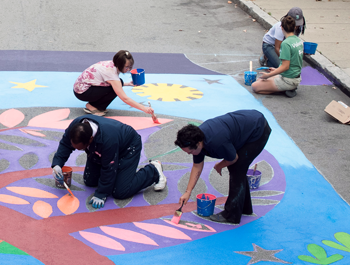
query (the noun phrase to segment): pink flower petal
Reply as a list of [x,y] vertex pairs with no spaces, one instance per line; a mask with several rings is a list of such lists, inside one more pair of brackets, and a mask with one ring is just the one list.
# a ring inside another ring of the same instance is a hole
[[105,233],[111,236],[124,240],[137,243],[152,245],[158,246],[158,245],[155,241],[143,234],[129,230],[105,226],[101,226],[100,229]]
[[52,111],[47,112],[43,114],[37,116],[33,118],[29,121],[28,126],[39,127],[49,128],[60,129],[65,129],[68,127],[72,120],[63,120],[69,117],[70,111],[70,109],[66,108],[67,109],[60,109]]
[[23,199],[10,195],[0,194],[0,202],[12,204],[24,205],[25,204],[30,204],[29,202]]
[[46,137],[44,134],[40,133],[39,132],[35,130],[25,129],[20,129],[21,132],[22,130],[22,132],[36,136],[42,137]]
[[188,240],[192,240],[190,237],[181,231],[175,228],[169,227],[164,225],[152,224],[148,223],[134,222],[134,225],[142,229],[154,234],[170,238],[177,239]]
[[[117,120],[128,125],[132,127],[136,130],[139,130],[157,126],[159,126],[159,124],[154,123],[151,117],[139,117],[121,116],[113,116],[109,117],[106,117],[112,119]],[[172,119],[158,118],[159,122],[162,124],[164,124],[173,121]]]
[[10,109],[8,110],[7,110],[0,115],[0,123],[1,123],[5,126],[11,128],[17,125],[23,121],[25,117],[23,113],[21,111],[14,109]]
[[65,214],[67,215],[72,214],[75,212],[76,212],[80,205],[80,203],[79,199],[74,196],[74,197],[69,194],[67,194],[63,196],[63,197],[59,199],[57,203],[57,207]]
[[28,187],[6,187],[6,189],[18,194],[27,196],[31,197],[42,198],[58,198],[57,196],[51,193],[40,189]]
[[115,250],[124,251],[125,251],[125,249],[123,245],[113,239],[110,238],[106,236],[95,233],[83,231],[79,231],[79,234],[85,239],[90,242],[99,246]]
[[53,212],[52,207],[50,204],[39,200],[34,203],[33,208],[34,213],[35,213],[41,217],[44,218],[48,218],[52,213]]

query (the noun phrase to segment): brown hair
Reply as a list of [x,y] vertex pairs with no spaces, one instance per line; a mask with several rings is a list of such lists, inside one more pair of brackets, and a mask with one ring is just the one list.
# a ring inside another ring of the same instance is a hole
[[122,71],[126,63],[126,61],[127,59],[131,61],[132,67],[134,63],[134,61],[133,57],[129,51],[125,50],[121,50],[115,54],[113,58],[113,62],[116,68],[120,71]]
[[287,33],[291,33],[292,31],[294,34],[295,26],[295,22],[294,18],[291,17],[291,16],[287,16],[283,18],[281,23],[282,27]]

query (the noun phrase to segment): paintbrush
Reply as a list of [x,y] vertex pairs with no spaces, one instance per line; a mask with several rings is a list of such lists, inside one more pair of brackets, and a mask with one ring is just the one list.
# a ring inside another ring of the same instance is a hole
[[[70,194],[70,195],[74,197],[73,193],[72,192],[68,186],[63,179],[63,184],[64,186]],[[64,177],[60,174],[54,169],[53,170],[57,176],[62,177],[62,178]]]
[[254,176],[257,168],[257,164],[255,164],[253,172],[253,176]]
[[176,224],[180,224],[179,223],[182,213],[182,211],[181,211],[184,204],[184,202],[183,200],[181,207],[177,210],[176,210],[174,215],[171,221],[172,222]]
[[[153,112],[152,117],[152,119],[154,123],[160,124],[160,123],[157,118],[157,117]],[[151,107],[151,104],[149,100],[148,103],[149,107]]]

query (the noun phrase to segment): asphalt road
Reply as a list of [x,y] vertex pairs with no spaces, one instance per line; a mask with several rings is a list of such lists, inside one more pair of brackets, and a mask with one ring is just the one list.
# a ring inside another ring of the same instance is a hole
[[[0,11],[0,50],[27,50],[116,52],[121,49],[127,49],[133,52],[166,53],[184,53],[192,62],[211,70],[230,75],[244,86],[242,73],[249,68],[249,61],[253,59],[254,67],[259,65],[257,60],[261,52],[261,43],[265,30],[247,14],[225,0],[184,0],[162,1],[150,0],[146,1],[136,0],[102,1],[80,0],[42,1],[38,0],[26,1],[15,0],[3,2]],[[338,89],[334,89],[330,86],[299,86],[297,98],[289,99],[282,95],[254,96],[272,112],[280,125],[294,141],[312,163],[346,201],[350,202],[349,154],[348,135],[348,125],[342,125],[326,114],[323,110],[331,100],[340,100],[349,105],[350,99]]]

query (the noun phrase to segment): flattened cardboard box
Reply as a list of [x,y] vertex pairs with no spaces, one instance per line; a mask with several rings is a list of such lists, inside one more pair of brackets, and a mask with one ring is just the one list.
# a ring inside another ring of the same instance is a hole
[[340,101],[338,101],[338,102],[334,100],[330,103],[329,103],[325,109],[325,113],[326,112],[339,121],[344,124],[350,124],[350,107]]

